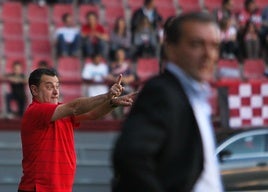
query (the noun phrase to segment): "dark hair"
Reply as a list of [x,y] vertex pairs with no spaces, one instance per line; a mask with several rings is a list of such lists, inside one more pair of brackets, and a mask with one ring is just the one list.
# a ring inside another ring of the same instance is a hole
[[248,6],[252,3],[256,1],[253,0],[245,0],[244,3],[244,7],[247,8],[248,8]]
[[94,11],[88,11],[86,14],[86,18],[87,18],[92,15],[96,17],[94,18],[98,18],[98,16],[96,12]]
[[64,13],[62,16],[62,21],[65,23],[66,22],[68,17],[72,15],[69,13]]
[[53,76],[58,76],[56,72],[53,70],[45,68],[39,68],[37,69],[32,72],[31,72],[28,83],[30,88],[31,85],[34,85],[39,86],[41,81],[41,77],[44,75],[52,76],[55,77]]
[[12,64],[13,67],[17,65],[21,65],[22,67],[22,62],[19,60],[15,60]]
[[49,67],[49,65],[47,61],[45,60],[41,60],[38,62],[38,66],[41,67]]
[[[126,21],[125,20],[124,17],[121,16],[117,18],[115,22],[114,29],[113,28],[114,33],[118,34],[119,30],[119,21],[121,20]],[[125,26],[123,34],[124,38],[127,34],[127,27],[126,22],[125,22]]]
[[229,3],[231,1],[229,0],[222,0],[222,5],[225,5]]
[[217,25],[217,23],[213,17],[208,13],[202,12],[187,12],[187,13],[176,16],[168,22],[167,26],[165,28],[165,42],[173,44],[176,43],[181,39],[183,30],[182,27],[184,23],[191,21],[199,22],[204,23],[215,23],[213,24]]
[[144,5],[146,5],[150,4],[153,0],[144,0]]

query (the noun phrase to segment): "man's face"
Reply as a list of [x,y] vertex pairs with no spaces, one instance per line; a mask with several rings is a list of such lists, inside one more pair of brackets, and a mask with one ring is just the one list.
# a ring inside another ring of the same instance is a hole
[[35,98],[40,102],[43,103],[52,103],[57,104],[59,100],[59,81],[57,76],[52,76],[44,75],[41,77],[41,81],[39,86],[37,87],[33,85],[33,87],[31,87],[34,97]]
[[173,62],[185,71],[189,75],[196,80],[201,82],[208,81],[212,79],[215,65],[218,59],[219,53],[219,47],[220,41],[219,30],[217,26],[212,23],[203,23],[192,21],[188,21],[183,24],[183,29],[181,39],[175,44],[171,46],[171,50],[173,54]]

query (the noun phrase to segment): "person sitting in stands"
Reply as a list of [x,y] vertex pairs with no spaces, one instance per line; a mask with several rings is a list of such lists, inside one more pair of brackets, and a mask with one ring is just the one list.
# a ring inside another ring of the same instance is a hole
[[90,57],[94,54],[98,53],[102,55],[102,57],[107,58],[108,46],[109,35],[108,34],[102,25],[98,23],[98,18],[96,13],[91,11],[89,12],[88,12],[86,16],[87,20],[87,23],[83,25],[81,29],[82,43],[82,47],[83,55],[86,57]]
[[102,56],[99,54],[95,54],[92,56],[92,60],[91,60],[84,65],[82,72],[82,78],[85,82],[89,83],[88,87],[88,91],[87,95],[91,97],[91,96],[95,96],[101,94],[102,94],[108,91],[108,86],[106,83],[106,77],[108,74],[108,66],[103,60]]
[[80,29],[74,25],[72,16],[70,13],[66,13],[62,16],[62,20],[64,24],[64,25],[56,29],[55,34],[55,36],[57,51],[58,56],[78,56],[79,52],[80,44]]
[[110,56],[111,60],[115,60],[115,53],[118,48],[120,48],[124,49],[127,58],[131,58],[131,35],[130,31],[127,26],[126,23],[125,19],[123,17],[119,17],[115,22],[115,24],[113,30],[111,31],[110,38],[110,48],[109,53],[110,51]]
[[[23,66],[21,62],[19,61],[14,61],[12,68],[12,72],[5,75],[4,74],[4,78],[8,83],[9,81],[10,88],[10,92],[5,95],[6,102],[7,118],[12,118],[18,116],[18,117],[22,117],[25,108],[26,102],[26,98],[25,85],[27,82],[27,80],[23,72]],[[12,106],[11,108],[12,100],[16,102],[18,107],[18,111],[16,112],[12,111]]]

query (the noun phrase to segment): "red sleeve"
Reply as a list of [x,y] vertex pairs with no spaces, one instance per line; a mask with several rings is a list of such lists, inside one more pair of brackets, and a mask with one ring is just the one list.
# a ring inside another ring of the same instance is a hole
[[27,120],[33,123],[33,125],[35,125],[41,128],[43,127],[47,127],[48,125],[51,121],[52,115],[53,117],[54,112],[58,105],[57,104],[45,103],[37,103],[33,105],[32,105],[29,109],[25,115],[25,118],[29,119]]

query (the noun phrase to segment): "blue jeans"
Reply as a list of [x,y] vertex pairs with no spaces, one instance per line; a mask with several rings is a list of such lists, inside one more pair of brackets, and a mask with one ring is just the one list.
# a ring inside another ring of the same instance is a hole
[[87,38],[86,37],[83,41],[83,48],[84,56],[86,57],[90,57],[94,54],[98,53],[102,55],[105,58],[107,58],[108,47],[108,43],[105,41],[100,39],[99,38],[97,43],[93,43]]
[[26,102],[26,97],[21,95],[21,96],[10,93],[6,94],[6,102],[7,112],[9,113],[13,113],[12,109],[11,108],[11,101],[16,101],[16,102],[18,106],[18,115],[21,117],[23,114]]
[[64,35],[59,35],[57,39],[57,51],[58,55],[65,55],[72,56],[76,54],[78,52],[80,44],[80,36],[78,35],[77,34],[73,42],[70,43],[66,42],[63,36]]

